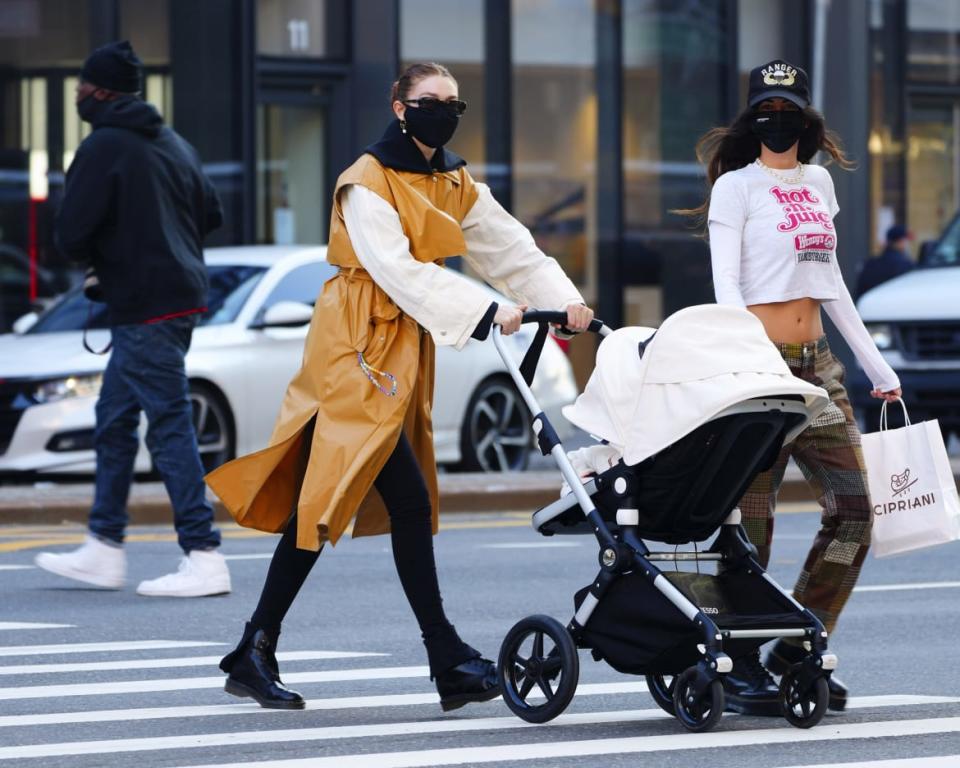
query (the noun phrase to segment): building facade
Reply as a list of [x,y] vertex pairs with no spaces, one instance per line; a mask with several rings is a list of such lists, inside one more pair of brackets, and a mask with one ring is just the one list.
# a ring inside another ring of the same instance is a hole
[[679,307],[712,299],[706,244],[675,209],[697,205],[706,193],[693,145],[709,127],[730,122],[744,102],[748,69],[778,56],[805,67],[823,90],[814,97],[859,167],[854,173],[835,172],[840,203],[841,262],[849,280],[892,222],[906,223],[921,239],[935,237],[959,206],[960,171],[960,2],[938,0],[355,0],[3,0],[0,4],[0,286],[8,306],[60,288],[75,275],[57,254],[52,239],[52,220],[63,189],[63,174],[87,128],[76,116],[72,97],[81,63],[91,49],[111,39],[129,38],[148,68],[144,94],[199,151],[225,202],[226,224],[210,244],[326,241],[331,189],[339,172],[380,135],[390,116],[387,93],[400,67],[416,60],[438,60],[453,70],[469,108],[451,146],[531,230],[543,248],[557,258],[603,315],[615,323],[654,323]]

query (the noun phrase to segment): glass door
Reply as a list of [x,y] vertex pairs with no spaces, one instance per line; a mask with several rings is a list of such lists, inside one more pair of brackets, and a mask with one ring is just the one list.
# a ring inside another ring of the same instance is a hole
[[907,133],[908,226],[915,234],[917,243],[936,239],[958,210],[960,189],[960,100],[952,99],[916,100],[911,104]]
[[326,178],[325,107],[315,104],[265,102],[257,107],[257,242],[268,244],[325,244],[327,235],[327,217],[329,213]]

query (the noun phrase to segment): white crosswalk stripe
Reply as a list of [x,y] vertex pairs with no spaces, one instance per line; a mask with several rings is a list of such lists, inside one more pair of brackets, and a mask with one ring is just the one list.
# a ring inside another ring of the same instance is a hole
[[[423,689],[428,670],[423,666],[361,666],[389,654],[312,650],[280,652],[285,682],[296,685],[364,682],[374,690],[366,695],[340,695],[325,684],[323,698],[304,691],[309,700],[305,712],[271,710],[222,696],[223,676],[170,677],[171,671],[206,667],[213,673],[220,655],[165,656],[164,652],[224,645],[205,641],[152,639],[145,640],[0,646],[0,662],[16,662],[44,655],[50,663],[0,663],[0,675],[11,682],[37,675],[83,673],[83,683],[2,686],[0,701],[36,702],[30,711],[0,715],[0,765],[39,766],[56,757],[95,760],[115,755],[143,755],[135,759],[216,768],[236,765],[251,768],[408,768],[423,766],[503,764],[541,766],[572,757],[589,766],[605,756],[690,751],[690,763],[703,762],[703,750],[902,738],[960,733],[959,696],[897,694],[855,697],[848,702],[849,718],[832,716],[818,727],[804,732],[779,720],[745,720],[726,714],[714,732],[690,735],[672,718],[651,704],[643,679],[626,676],[615,682],[584,682],[578,686],[575,700],[585,703],[545,725],[529,725],[495,703],[440,717],[436,691]],[[793,768],[955,768],[960,762],[957,754],[925,758],[852,763],[783,763]],[[108,696],[111,708],[66,710],[62,698]],[[377,684],[408,678],[422,693],[376,693]],[[447,745],[462,737],[463,744],[433,749],[400,746],[400,737],[424,737],[417,746],[431,746],[431,734]],[[275,757],[270,745],[305,745],[297,754],[313,757]],[[191,703],[177,707],[157,695],[197,692]],[[641,722],[640,735],[623,735],[622,727]],[[254,725],[236,730],[238,714]],[[608,729],[621,729],[616,738],[600,738]],[[28,631],[50,625],[23,624],[16,627]],[[131,724],[150,721],[157,723],[134,731]],[[330,712],[327,723],[310,712]],[[134,658],[115,658],[126,651]]]
[[140,641],[62,644],[7,646],[0,646],[0,657],[49,655],[148,650],[175,649],[222,646],[226,643],[155,640]]
[[[114,671],[125,670],[193,667],[199,666],[216,667],[223,655],[216,656],[179,658],[120,660],[100,662],[16,665],[0,666],[0,676],[11,675],[68,673],[99,671]],[[284,661],[347,659],[382,656],[386,654],[336,651],[307,651],[303,652],[277,652],[278,661]]]
[[917,757],[902,759],[880,760],[863,761],[797,766],[787,766],[783,768],[957,768],[960,764],[960,754],[931,757]]
[[[481,731],[501,731],[536,727],[510,716],[478,718],[466,720],[441,720],[343,726],[200,734],[196,735],[71,742],[0,748],[0,760],[91,754],[216,747],[226,745],[259,744],[299,741],[322,741],[356,738],[371,738],[416,733],[465,733]],[[563,726],[596,725],[654,720],[670,720],[669,716],[659,709],[609,711],[562,715],[545,726],[552,728]],[[870,701],[853,701],[851,708],[866,707],[901,706],[912,703],[957,703],[960,698],[891,696],[887,697],[869,697]],[[328,709],[343,709],[350,701],[343,699],[327,699]],[[421,700],[404,702],[407,706],[416,703],[433,704],[438,701],[437,695],[423,695]],[[221,706],[215,714],[237,714],[243,705]],[[169,708],[172,716],[186,718],[194,715],[187,708]],[[244,711],[264,713],[271,712],[290,715],[277,710],[267,711],[245,707]],[[593,692],[578,690],[578,696],[588,695]]]
[[[257,761],[243,763],[248,768],[409,768],[501,762],[513,763],[527,760],[642,753],[783,744],[810,743],[823,741],[889,738],[955,732],[960,729],[960,717],[953,717],[851,724],[805,730],[778,728],[730,731],[716,731],[700,734],[693,738],[688,734],[554,742],[483,747],[468,747],[299,759]],[[224,766],[206,763],[202,766],[192,764],[181,768],[220,768]]]
[[23,622],[0,622],[0,631],[47,629],[51,629],[70,628],[74,626],[69,624],[39,623]]
[[[92,723],[122,722],[161,719],[186,719],[204,717],[251,715],[268,716],[290,716],[283,710],[263,709],[253,703],[138,708],[0,716],[0,728]],[[440,700],[436,692],[368,696],[345,696],[329,698],[310,698],[306,703],[305,711],[340,710],[436,705]],[[883,695],[850,698],[847,709],[866,709],[960,703],[960,697],[917,695]],[[576,693],[577,699],[590,696],[645,694],[647,688],[643,682],[579,684]],[[543,695],[535,691],[530,698],[539,698]]]
[[[0,690],[0,700],[45,698],[165,692],[223,687],[223,675],[216,676],[126,681],[56,685],[8,687]],[[291,684],[410,678],[422,678],[429,675],[429,668],[425,666],[410,666],[292,673],[284,674],[284,681]]]

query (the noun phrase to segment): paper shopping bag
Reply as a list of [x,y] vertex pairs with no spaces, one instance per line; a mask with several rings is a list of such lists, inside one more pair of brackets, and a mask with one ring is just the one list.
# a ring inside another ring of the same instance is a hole
[[936,420],[911,424],[905,406],[901,400],[907,426],[895,429],[887,428],[886,401],[881,408],[881,431],[862,435],[862,444],[873,511],[872,549],[877,558],[932,546],[960,539],[960,501],[939,425]]

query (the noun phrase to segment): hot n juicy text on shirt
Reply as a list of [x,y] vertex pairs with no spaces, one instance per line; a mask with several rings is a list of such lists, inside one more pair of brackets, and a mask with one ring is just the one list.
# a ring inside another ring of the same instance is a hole
[[831,218],[828,212],[816,210],[813,206],[819,204],[820,200],[806,187],[796,190],[782,190],[778,185],[769,190],[776,200],[783,208],[785,220],[776,226],[779,232],[790,232],[795,230],[803,224],[819,224],[830,231],[834,228]]

